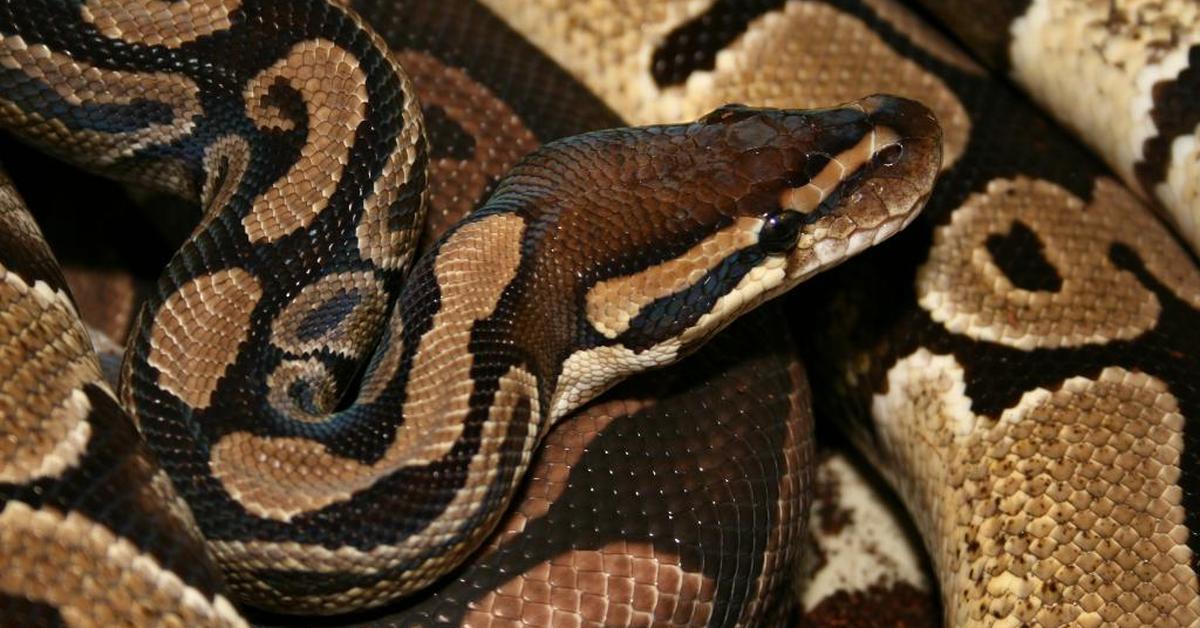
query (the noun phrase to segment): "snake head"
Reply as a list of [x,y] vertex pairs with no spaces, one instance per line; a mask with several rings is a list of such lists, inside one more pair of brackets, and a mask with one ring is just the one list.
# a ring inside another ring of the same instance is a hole
[[941,164],[941,129],[931,111],[916,101],[877,94],[839,107],[803,111],[751,108],[739,105],[724,106],[697,121],[699,142],[716,154],[718,172],[724,162],[734,177],[708,173],[710,194],[731,196],[737,200],[722,212],[733,218],[732,226],[752,231],[753,247],[767,263],[783,272],[782,289],[786,289],[824,269],[837,264],[898,232],[918,215],[928,197]]
[[534,300],[528,307],[526,325],[553,338],[542,345],[560,348],[542,363],[565,364],[562,377],[570,381],[557,387],[555,415],[633,371],[670,364],[752,307],[899,231],[917,215],[929,194],[941,163],[941,130],[932,113],[918,102],[889,96],[874,96],[841,106],[816,110],[787,110],[726,106],[692,123],[601,131],[551,143],[524,159],[499,186],[490,204],[497,210],[518,213],[525,224],[526,275],[532,293],[575,297]]

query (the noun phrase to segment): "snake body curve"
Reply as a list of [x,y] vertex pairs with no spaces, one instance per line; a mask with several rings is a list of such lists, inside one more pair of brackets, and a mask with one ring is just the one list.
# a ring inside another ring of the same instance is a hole
[[[694,124],[610,131],[544,147],[508,174],[485,207],[438,241],[416,265],[404,293],[391,297],[419,232],[424,166],[428,159],[412,87],[384,43],[341,7],[324,3],[7,3],[0,10],[6,73],[4,123],[33,142],[102,172],[199,198],[207,213],[149,298],[125,359],[122,397],[171,482],[148,465],[149,454],[127,443],[125,458],[161,503],[150,511],[187,529],[193,518],[222,566],[229,586],[253,603],[287,612],[332,612],[359,604],[369,606],[425,586],[470,552],[495,523],[544,429],[630,370],[663,364],[692,351],[740,312],[900,228],[921,205],[940,158],[939,131],[927,112],[912,102],[878,97],[824,112],[722,109]],[[45,486],[62,500],[80,499],[78,480],[65,481],[90,461],[95,411],[118,415],[92,358],[81,355],[71,375],[78,380],[50,390],[50,399],[60,409],[43,434],[72,433],[33,466],[16,466],[6,530],[123,530],[86,520],[71,504],[43,504]],[[175,545],[148,558],[129,548],[126,566],[149,581],[147,595],[111,605],[143,619],[181,602],[190,620],[238,623],[193,534],[182,557],[199,576],[162,589],[154,586],[188,570],[178,569]],[[20,256],[5,266],[16,300],[31,299],[57,321],[74,308],[55,273],[31,273]],[[606,242],[567,227],[603,216],[603,201],[646,209],[623,233],[642,244]],[[384,349],[368,361],[358,402],[341,407],[340,391],[367,357],[361,342],[382,328]],[[12,583],[5,594],[39,612],[66,604],[54,581],[32,593]],[[84,346],[81,328],[73,323],[61,332],[68,355]],[[406,433],[426,426],[445,440],[422,440]],[[29,574],[41,573],[40,557],[19,556]],[[382,429],[398,431],[392,443],[365,437]],[[571,301],[537,300],[534,293],[578,295]],[[15,347],[36,353],[14,328]],[[551,329],[536,320],[576,321]],[[394,297],[399,309],[388,323],[386,313]],[[31,268],[46,267],[44,249]]]

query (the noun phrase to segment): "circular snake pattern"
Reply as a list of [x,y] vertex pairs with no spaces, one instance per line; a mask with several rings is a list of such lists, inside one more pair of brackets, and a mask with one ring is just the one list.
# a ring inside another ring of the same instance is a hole
[[[334,621],[378,625],[738,625],[784,622],[812,480],[804,378],[788,347],[793,334],[812,376],[819,419],[841,424],[908,506],[931,557],[947,622],[957,625],[1192,625],[1200,615],[1195,559],[1195,458],[1186,418],[1200,414],[1196,384],[1200,283],[1195,260],[1143,205],[1025,103],[909,11],[888,0],[714,0],[703,2],[123,0],[13,2],[0,4],[0,124],[32,144],[93,171],[188,198],[204,211],[132,324],[117,405],[76,315],[95,319],[105,300],[66,290],[96,278],[59,270],[12,188],[4,187],[0,236],[4,363],[0,545],[11,558],[0,589],[0,616],[25,624],[214,624],[289,623],[283,614],[326,614],[384,605]],[[1076,3],[1037,0],[977,6],[931,2],[930,8],[985,60],[1014,75],[1139,191],[1159,198],[1188,238],[1194,167],[1191,7],[1175,2]],[[788,326],[773,303],[716,333],[752,306],[897,231],[923,200],[941,163],[929,210],[891,244],[842,266],[786,299]],[[929,117],[910,101],[876,97],[839,109],[803,113],[879,91],[924,101],[943,125],[940,162]],[[585,402],[633,371],[664,365],[698,349],[684,364]],[[806,593],[810,621],[843,612]],[[575,136],[592,129],[665,122],[677,125]],[[880,569],[847,586],[878,590]]]

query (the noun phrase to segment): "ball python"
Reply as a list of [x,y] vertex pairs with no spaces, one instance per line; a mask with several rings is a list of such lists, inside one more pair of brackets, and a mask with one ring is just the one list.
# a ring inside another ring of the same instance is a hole
[[[148,298],[133,331],[122,370],[121,403],[136,420],[136,432],[102,380],[64,282],[14,193],[7,191],[7,239],[4,279],[13,303],[7,333],[18,394],[5,394],[13,432],[34,446],[13,451],[0,530],[12,558],[3,600],[14,612],[44,619],[239,623],[202,545],[220,562],[226,586],[252,605],[289,613],[326,613],[381,604],[432,583],[478,546],[498,518],[547,428],[630,372],[667,364],[693,351],[738,315],[902,228],[921,209],[941,160],[940,130],[929,111],[913,101],[879,95],[823,111],[723,106],[693,123],[616,129],[550,143],[526,157],[495,185],[487,205],[437,240],[400,285],[420,229],[429,152],[414,89],[383,40],[341,4],[322,2],[63,2],[0,4],[3,124],[30,142],[90,169],[198,199],[205,213]],[[103,563],[94,574],[76,567],[88,558]],[[363,346],[380,335],[376,354]]]
[[[1195,374],[1200,280],[1194,259],[1147,205],[1115,181],[1098,161],[911,11],[888,0],[613,4],[617,9],[601,13],[589,2],[489,0],[491,6],[632,121],[685,118],[721,100],[736,99],[758,105],[803,104],[871,87],[923,99],[945,126],[945,166],[926,212],[897,241],[820,279],[789,308],[806,334],[798,334],[813,380],[819,418],[842,423],[899,493],[920,529],[937,575],[946,622],[953,625],[1193,625],[1200,616],[1196,570],[1196,456],[1186,419],[1200,414]],[[1106,88],[1138,93],[1138,112],[1152,108],[1163,136],[1147,146],[1178,145],[1187,165],[1188,141],[1196,109],[1183,98],[1194,78],[1178,64],[1195,53],[1187,37],[1189,3],[1028,2],[1046,29],[1060,23],[1044,16],[1144,6],[1143,17],[1088,29],[1083,36],[1043,38],[1083,59],[1096,50],[1121,51],[1117,76],[1056,63],[1062,48],[1029,46],[1032,64],[1065,95],[1090,94],[1080,83],[1103,77]],[[1008,41],[1008,22],[983,10],[1009,3],[982,3],[946,23]],[[1175,65],[1149,70],[1135,87],[1120,87],[1144,67],[1120,59],[1154,58],[1168,42]],[[1098,98],[1079,98],[1059,115],[1083,132],[1082,108],[1099,117]],[[1119,101],[1111,126],[1130,127]],[[1157,42],[1146,55],[1128,47],[1139,40]]]

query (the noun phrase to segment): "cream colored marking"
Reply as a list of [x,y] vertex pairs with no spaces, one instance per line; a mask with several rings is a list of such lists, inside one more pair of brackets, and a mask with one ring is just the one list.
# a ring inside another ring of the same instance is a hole
[[[638,626],[663,625],[694,626],[707,625],[713,611],[713,599],[717,591],[717,583],[703,574],[684,570],[678,555],[656,550],[651,544],[620,541],[614,541],[597,550],[570,550],[514,576],[478,599],[469,601],[464,620],[465,625],[487,625],[495,622],[494,610],[498,607],[519,607],[519,617],[535,619],[537,625],[575,625]],[[603,595],[603,591],[629,591],[628,595]],[[619,572],[610,569],[615,564],[626,566]]]
[[[245,175],[251,159],[251,148],[246,139],[238,135],[226,135],[216,140],[205,149],[203,166],[206,176],[202,188],[200,198],[205,215],[197,229],[201,229],[208,219],[214,216],[226,207],[238,189]],[[219,181],[221,187],[216,187]]]
[[710,311],[700,317],[695,325],[683,331],[678,338],[685,344],[691,344],[711,336],[741,315],[769,298],[775,296],[787,281],[787,286],[792,285],[789,270],[789,259],[782,257],[768,257],[748,272],[731,291],[717,299]]
[[241,343],[246,339],[250,326],[250,316],[262,295],[261,288],[253,275],[239,268],[230,268],[194,278],[168,297],[156,315],[150,334],[150,347],[146,361],[159,371],[159,385],[196,409],[208,408],[214,392],[227,367],[236,360]]
[[[91,382],[107,391],[87,335],[67,295],[38,280],[31,285],[0,264],[0,418],[0,482],[21,483],[47,477],[54,477],[77,465],[87,448],[92,429],[87,420],[91,406],[81,387]],[[31,228],[30,237],[41,237],[24,210],[15,212],[10,208],[4,211],[6,221],[20,229]]]
[[45,117],[45,112],[25,111],[6,98],[0,98],[0,119],[21,129],[26,136],[52,145],[59,151],[70,151],[71,157],[91,167],[106,167],[147,147],[166,144],[186,136],[194,130],[194,119],[202,113],[198,86],[186,76],[175,73],[138,73],[101,69],[39,44],[29,45],[18,35],[0,36],[0,67],[19,71],[54,90],[59,96],[72,105],[96,104],[127,105],[141,100],[166,104],[172,110],[172,121],[152,123],[136,130],[120,133],[69,129],[61,121]]
[[828,491],[837,502],[832,506],[849,512],[848,520],[835,531],[824,529],[817,504],[810,511],[808,529],[812,532],[821,562],[820,568],[814,573],[797,578],[801,602],[806,612],[840,591],[864,591],[873,586],[889,587],[902,583],[926,592],[932,588],[922,564],[924,559],[919,540],[915,540],[906,529],[906,517],[889,504],[850,459],[840,453],[821,461],[816,470],[816,483],[833,483],[835,489]]
[[240,0],[88,0],[81,8],[81,16],[84,21],[93,25],[103,36],[137,44],[174,48],[230,27],[230,16],[242,5]]
[[[272,324],[271,340],[274,345],[285,351],[298,355],[324,350],[334,352],[350,358],[358,357],[368,346],[363,345],[374,340],[386,314],[387,298],[383,285],[370,271],[355,271],[328,275],[303,288],[276,318]],[[344,298],[351,294],[357,295],[357,302],[337,325],[314,337],[303,337],[307,330],[302,327],[308,315],[332,299]]]
[[[300,513],[311,512],[352,497],[354,493],[373,484],[381,475],[412,465],[425,464],[443,458],[461,437],[474,383],[469,372],[474,359],[467,347],[474,322],[491,315],[504,289],[515,275],[520,258],[520,240],[525,222],[514,214],[497,214],[461,227],[441,248],[434,270],[441,292],[440,306],[428,332],[421,337],[408,383],[403,425],[396,431],[389,449],[375,465],[363,465],[353,460],[333,456],[318,442],[292,437],[266,438],[244,432],[229,433],[214,445],[210,467],[232,497],[257,516],[286,521]],[[367,390],[382,385],[376,380],[386,373],[376,372],[363,384]],[[536,397],[536,391],[528,391],[527,397]]]
[[781,207],[805,214],[810,213],[820,205],[839,184],[871,160],[878,152],[899,142],[899,136],[890,127],[878,126],[872,129],[870,134],[864,137],[853,147],[831,158],[828,164],[803,186],[786,189],[781,196]]
[[[475,528],[465,528],[465,522],[479,514],[485,496],[491,489],[501,466],[501,448],[509,432],[515,409],[522,398],[530,402],[530,414],[514,484],[506,487],[510,497],[526,468],[541,430],[536,378],[524,369],[512,368],[499,380],[495,401],[482,428],[478,451],[467,464],[465,486],[454,494],[444,510],[423,529],[396,545],[380,545],[366,551],[343,545],[335,550],[292,542],[280,543],[258,541],[210,543],[224,568],[234,574],[230,579],[235,590],[256,595],[271,595],[269,591],[258,590],[254,581],[235,574],[271,565],[273,569],[302,572],[372,574],[397,563],[426,558],[420,567],[393,580],[383,580],[353,594],[378,602],[394,598],[397,588],[403,593],[421,588],[453,567],[478,546],[481,537],[503,513],[503,509],[493,511]],[[408,463],[397,459],[394,445],[377,464],[368,467],[351,460],[334,458],[319,445],[296,438],[259,439],[240,432],[222,439],[214,450],[212,466],[215,476],[222,480],[230,494],[255,515],[285,521],[302,512],[309,512],[349,498],[384,475]],[[321,604],[319,596],[301,600],[305,605]],[[228,456],[241,457],[228,468],[224,459]],[[293,451],[296,455],[286,459],[277,455],[281,451]],[[240,475],[226,477],[224,470],[234,468]],[[440,545],[450,543],[446,551],[436,551]]]
[[393,227],[391,208],[405,187],[413,185],[414,169],[418,155],[417,148],[424,136],[423,120],[415,89],[406,73],[394,66],[400,80],[404,101],[402,128],[380,175],[363,201],[363,213],[356,231],[359,249],[362,256],[384,269],[395,270],[407,266],[415,249],[428,205],[429,188],[421,189],[421,207],[417,208],[409,223],[399,228]]
[[604,346],[573,352],[563,363],[555,392],[551,396],[549,418],[552,425],[574,408],[585,403],[613,385],[615,381],[634,371],[641,371],[671,364],[677,359],[681,344],[678,338],[673,338],[639,353],[622,346]]
[[[1200,307],[1200,273],[1154,217],[1123,187],[1109,179],[1097,179],[1093,204],[1085,207],[1082,201],[1063,188],[1046,181],[1020,178],[990,182],[985,193],[971,196],[936,233],[929,258],[917,274],[918,303],[951,332],[1020,349],[1080,346],[1136,337],[1156,326],[1161,308],[1160,300],[1131,273],[1116,268],[1108,256],[1112,243],[1126,243],[1140,256],[1149,271],[1193,307]],[[1044,247],[1043,254],[1062,279],[1061,289],[1055,292],[1025,290],[1015,286],[986,251],[987,237],[1008,233],[1016,220],[1033,230]]]
[[788,260],[782,257],[769,257],[745,275],[731,291],[718,299],[710,311],[700,317],[692,327],[643,351],[636,352],[622,345],[603,346],[574,352],[564,360],[556,388],[550,400],[550,423],[556,422],[573,409],[595,397],[631,373],[668,365],[677,360],[681,349],[714,334],[742,314],[778,292],[787,277]]
[[1165,206],[1174,210],[1173,216],[1180,231],[1196,252],[1200,255],[1200,125],[1191,135],[1184,135],[1176,138],[1171,144],[1171,156],[1165,181],[1155,187],[1154,192]]
[[[1187,66],[1190,49],[1200,44],[1200,5],[1190,0],[1125,0],[1082,2],[1066,0],[1033,0],[1025,14],[1011,23],[1012,41],[1009,52],[1014,77],[1032,93],[1036,99],[1087,141],[1134,189],[1142,189],[1133,168],[1143,157],[1144,142],[1161,133],[1150,114],[1154,105],[1153,90],[1157,83],[1175,80]],[[1148,193],[1156,193],[1172,213],[1194,249],[1200,253],[1200,196],[1195,195],[1194,179],[1179,177]],[[1172,167],[1194,172],[1199,169],[1185,151]],[[1200,137],[1199,128],[1190,136],[1193,142]],[[1050,57],[1055,63],[1044,63]]]
[[249,82],[244,93],[248,114],[259,128],[289,130],[295,125],[265,99],[277,81],[285,81],[303,96],[308,118],[307,141],[292,167],[254,202],[252,209],[241,221],[251,242],[272,242],[308,225],[324,210],[337,187],[349,159],[349,153],[365,115],[367,99],[366,78],[356,59],[347,51],[327,40],[319,39],[299,43],[283,58]]
[[736,251],[749,247],[756,242],[763,219],[743,217],[698,243],[677,257],[630,275],[608,279],[597,283],[585,294],[587,319],[597,331],[609,338],[615,338],[628,329],[630,323],[645,306],[660,298],[679,292],[696,283]]
[[483,0],[485,4],[593,90],[622,117],[637,125],[693,120],[729,102],[768,107],[803,108],[824,107],[861,98],[864,94],[886,92],[922,101],[934,111],[944,129],[944,169],[953,165],[966,146],[971,122],[962,104],[942,80],[892,49],[866,23],[823,2],[795,0],[752,21],[744,34],[717,54],[714,69],[694,72],[683,85],[659,88],[650,71],[654,50],[672,30],[707,11],[709,3],[682,0],[655,2],[639,0],[613,0],[600,12],[593,3],[570,0]]
[[34,509],[19,501],[8,501],[0,513],[0,549],[5,557],[5,569],[0,572],[0,592],[55,607],[69,626],[107,626],[119,622],[131,625],[246,626],[231,603],[222,596],[210,599],[158,564],[153,557],[142,553],[129,541],[115,535],[106,527],[76,512],[64,515],[50,508]]
[[920,349],[893,366],[887,375],[887,394],[875,395],[872,411],[889,477],[902,495],[930,547],[940,579],[947,620],[950,625],[1036,625],[1091,624],[1102,619],[1115,625],[1142,625],[1149,616],[1160,626],[1191,626],[1200,620],[1200,584],[1192,570],[1180,477],[1184,418],[1164,381],[1114,366],[1104,369],[1097,379],[1070,377],[1055,388],[1029,391],[997,420],[974,415],[964,391],[964,371],[954,358]]

